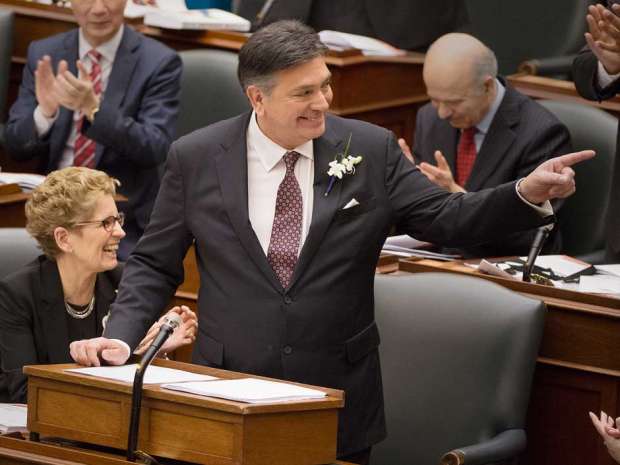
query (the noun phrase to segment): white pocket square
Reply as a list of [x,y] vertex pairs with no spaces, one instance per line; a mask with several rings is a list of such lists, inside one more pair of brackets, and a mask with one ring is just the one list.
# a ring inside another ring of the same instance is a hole
[[353,198],[343,207],[343,211],[344,209],[348,209],[353,207],[359,205],[359,202],[354,198]]

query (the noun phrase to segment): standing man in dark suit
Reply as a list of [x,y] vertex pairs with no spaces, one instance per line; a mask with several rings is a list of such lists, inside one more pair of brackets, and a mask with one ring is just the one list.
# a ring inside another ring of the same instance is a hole
[[[438,37],[448,32],[461,30],[469,25],[469,17],[466,4],[463,0],[436,0],[431,2],[422,0],[275,0],[260,22],[264,25],[282,19],[297,19],[309,25],[318,31],[327,29],[379,38],[399,48],[410,50],[424,50]],[[240,0],[237,13],[256,23],[257,15],[268,1],[262,0]]]
[[6,127],[6,144],[9,155],[18,160],[40,158],[40,171],[45,174],[56,169],[74,165],[99,169],[121,181],[119,192],[128,197],[128,202],[120,207],[126,215],[125,228],[127,235],[118,254],[122,258],[127,257],[146,227],[158,188],[164,161],[173,138],[179,103],[178,99],[182,64],[177,54],[157,41],[144,37],[122,23],[126,0],[73,0],[71,6],[80,28],[30,44],[18,98],[11,109]]
[[593,155],[591,151],[568,155],[542,165],[518,185],[513,182],[482,193],[451,194],[433,184],[404,158],[391,132],[367,123],[326,115],[332,98],[329,72],[324,60],[325,48],[313,30],[294,20],[270,24],[252,35],[240,51],[238,76],[254,111],[191,133],[173,143],[149,228],[125,267],[123,282],[104,337],[72,343],[71,354],[79,364],[99,365],[101,356],[112,364],[123,363],[157,313],[166,305],[183,278],[183,258],[194,239],[200,275],[199,332],[192,359],[196,363],[346,390],[346,405],[339,418],[338,456],[356,463],[367,463],[371,446],[386,436],[378,350],[379,334],[374,320],[373,287],[375,264],[392,223],[419,237],[455,244],[543,224],[551,209],[534,205],[575,191],[570,165]]
[[[600,4],[589,6],[587,20],[589,31],[585,35],[588,48],[584,49],[576,58],[573,63],[573,71],[574,81],[578,92],[585,98],[599,101],[612,98],[620,92],[620,5],[613,1],[607,1],[608,9]],[[606,262],[620,263],[620,131],[618,131],[617,147],[611,191],[607,210],[606,253]]]
[[[497,76],[497,61],[493,52],[475,37],[461,33],[452,33],[441,37],[429,47],[424,66],[423,76],[431,102],[417,112],[414,151],[415,161],[422,172],[434,183],[452,192],[473,192],[496,186],[525,177],[546,159],[571,151],[570,138],[567,128],[544,107],[510,87],[503,78]],[[527,254],[535,235],[535,229],[502,237],[498,236],[493,241],[453,251],[471,257],[522,255]],[[556,225],[546,244],[545,253],[559,252],[561,245],[560,235]],[[403,140],[399,140],[406,154],[410,154]],[[559,204],[554,202],[554,211],[559,210]]]

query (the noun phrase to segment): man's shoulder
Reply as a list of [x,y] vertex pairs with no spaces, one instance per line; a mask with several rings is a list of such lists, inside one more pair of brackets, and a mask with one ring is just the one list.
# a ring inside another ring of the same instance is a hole
[[137,41],[142,49],[142,51],[148,58],[156,57],[177,56],[177,52],[163,43],[159,41],[144,35],[129,28],[127,30],[127,36],[133,40]]
[[355,133],[357,138],[361,137],[365,139],[385,138],[391,133],[387,129],[368,122],[350,118],[344,118],[329,113],[326,118],[326,135],[336,135],[341,136]]
[[[555,125],[562,125],[558,118],[549,110],[535,100],[510,86],[507,86],[505,99],[509,105],[513,107],[518,111],[520,124],[530,127],[542,129]],[[503,105],[499,111],[504,111]]]
[[58,49],[65,48],[74,40],[77,47],[78,28],[67,31],[37,40],[31,42],[29,46],[29,50],[37,55],[37,57],[46,54],[52,53]]
[[245,139],[247,127],[251,113],[247,112],[240,115],[205,126],[179,138],[173,144],[173,150],[180,155],[197,151],[206,154],[213,153],[222,147],[226,148],[241,137]]

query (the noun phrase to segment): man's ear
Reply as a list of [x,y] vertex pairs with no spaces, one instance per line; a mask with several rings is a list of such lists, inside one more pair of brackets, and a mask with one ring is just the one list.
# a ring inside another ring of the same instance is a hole
[[264,111],[264,101],[265,95],[263,91],[259,87],[255,85],[249,85],[246,90],[246,94],[253,108],[257,115],[261,116]]
[[484,80],[483,85],[485,94],[489,94],[494,88],[495,83],[495,79],[493,76],[487,75]]
[[66,228],[58,226],[54,230],[53,235],[56,243],[59,249],[64,252],[68,253],[73,251],[73,247],[71,243],[69,232]]

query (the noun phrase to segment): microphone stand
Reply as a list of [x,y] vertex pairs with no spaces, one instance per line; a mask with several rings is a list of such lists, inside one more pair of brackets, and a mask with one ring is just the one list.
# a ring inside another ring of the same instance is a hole
[[545,242],[548,236],[550,231],[553,227],[553,223],[551,226],[547,225],[540,227],[537,231],[528,255],[528,257],[523,270],[523,276],[522,278],[523,282],[529,282],[532,280],[530,278],[536,259],[540,253]]
[[159,333],[142,358],[135,373],[132,394],[132,401],[129,432],[128,431],[127,451],[126,455],[127,461],[135,462],[138,457],[137,445],[139,433],[139,426],[143,387],[143,379],[147,369],[163,344],[173,332],[175,328],[180,325],[180,316],[176,319],[172,318],[165,321],[161,328]]

